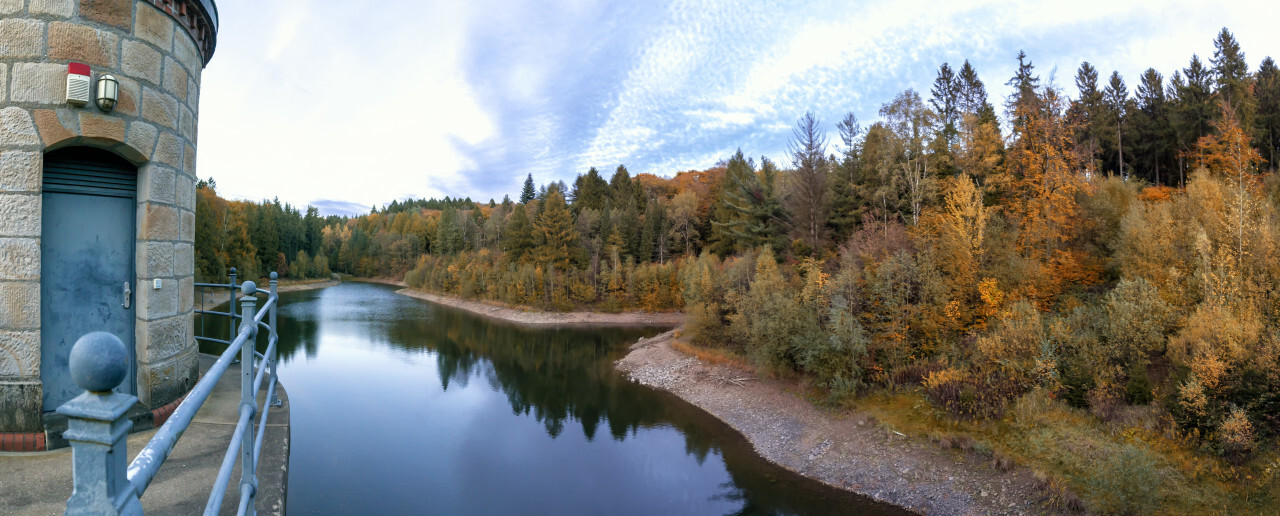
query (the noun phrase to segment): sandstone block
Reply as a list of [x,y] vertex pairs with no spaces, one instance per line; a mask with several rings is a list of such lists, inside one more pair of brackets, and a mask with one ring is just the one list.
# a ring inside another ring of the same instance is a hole
[[57,111],[50,109],[38,109],[33,112],[34,120],[39,134],[43,142],[46,147],[71,138],[76,135],[64,126],[58,116]]
[[147,120],[167,128],[177,130],[179,113],[177,107],[177,101],[172,97],[152,88],[144,87],[143,92],[142,117]]
[[192,244],[188,243],[179,243],[174,246],[173,256],[174,258],[174,275],[180,277],[186,277],[191,276],[194,272],[194,248]]
[[171,57],[166,57],[164,67],[163,88],[180,100],[187,98],[188,75],[185,69],[175,60]]
[[43,155],[39,152],[9,150],[0,152],[0,192],[37,192],[40,186],[43,163]]
[[0,280],[39,281],[40,277],[40,257],[39,240],[35,238],[0,238],[0,255],[5,258],[0,264]]
[[180,213],[180,231],[179,240],[186,242],[194,242],[195,217],[193,212],[182,210]]
[[0,237],[41,237],[41,199],[38,194],[30,193],[0,193]]
[[127,144],[135,149],[143,156],[151,156],[154,150],[158,134],[158,129],[153,125],[140,121],[135,120],[129,124],[129,129],[125,140]]
[[4,103],[8,98],[8,87],[8,65],[0,62],[0,103]]
[[176,197],[178,207],[184,210],[194,211],[195,207],[195,192],[194,181],[190,176],[183,174],[177,174],[176,187]]
[[64,22],[52,22],[49,27],[49,59],[78,61],[93,65],[114,67],[118,59],[117,51],[119,40],[115,34],[83,25]]
[[119,83],[118,92],[118,100],[113,112],[123,115],[136,117],[139,113],[138,107],[141,91],[138,81],[122,76],[117,77]]
[[21,108],[11,106],[0,110],[0,145],[15,146],[39,146],[40,140],[31,116],[27,111]]
[[32,14],[45,14],[62,17],[69,17],[73,14],[75,5],[75,0],[31,0],[28,11]]
[[184,172],[191,177],[196,177],[196,156],[195,149],[192,145],[188,144],[185,146],[184,159]]
[[140,318],[150,321],[161,318],[175,316],[177,312],[179,298],[178,293],[178,283],[170,279],[162,279],[162,288],[157,290],[153,288],[152,278],[138,280],[137,290],[138,312]]
[[43,51],[45,42],[44,23],[38,20],[10,18],[0,19],[0,58],[28,58],[43,57]]
[[179,313],[190,313],[194,307],[194,278],[190,275],[179,278],[179,291],[180,295],[179,304]]
[[193,112],[198,112],[199,91],[193,79],[188,79],[188,94],[185,100],[189,108],[191,108]]
[[177,35],[174,37],[173,54],[176,59],[180,62],[193,77],[194,79],[198,80],[198,75],[203,67],[203,59],[194,41],[188,33],[184,30],[179,30]]
[[199,378],[198,371],[198,357],[194,340],[190,340],[186,351],[159,364],[149,363],[140,360],[138,371],[139,401],[148,407],[154,408],[162,406],[175,400],[188,392]]
[[90,20],[128,30],[131,26],[133,15],[133,5],[136,0],[80,0],[79,16]]
[[140,238],[151,240],[178,240],[178,230],[179,222],[178,211],[176,207],[147,203],[141,225]]
[[136,12],[133,31],[134,36],[152,44],[167,52],[171,51],[175,25],[172,19],[165,13],[149,5],[145,6],[140,5]]
[[[24,331],[0,330],[0,376],[23,377],[38,377],[40,372],[40,350],[39,333],[35,331]],[[29,285],[23,286],[30,289]]]
[[145,184],[140,185],[139,198],[150,202],[171,203],[175,202],[176,173],[173,169],[159,165],[153,164],[147,168]]
[[173,276],[174,258],[174,244],[170,242],[152,242],[139,242],[137,263],[146,265],[141,274],[149,278],[161,277],[161,278]]
[[175,356],[186,350],[189,330],[187,323],[189,317],[182,315],[160,319],[148,321],[143,329],[136,333],[141,333],[139,341],[139,354],[145,362],[157,362]]
[[126,39],[122,45],[122,57],[121,68],[126,74],[154,84],[161,84],[162,58],[161,54],[151,47],[141,42]]
[[[38,286],[30,282],[0,282],[0,328],[13,330],[24,329],[38,330],[40,325],[40,314],[39,291]],[[32,286],[36,287],[33,293]]]
[[24,0],[0,0],[0,15],[8,15],[16,13],[22,9]]
[[[161,163],[175,167],[182,167],[183,163],[182,161],[183,143],[181,138],[175,134],[170,132],[162,132],[159,136],[156,148],[151,158],[153,162]],[[173,202],[172,196],[164,202]]]
[[89,112],[80,112],[79,119],[81,135],[86,138],[100,140],[108,140],[114,142],[125,142],[125,123],[123,119],[113,116],[100,115]]
[[10,99],[15,102],[27,102],[45,104],[65,104],[67,65],[54,63],[18,63],[13,65],[10,89]]
[[184,137],[191,141],[195,141],[195,132],[196,122],[194,113],[185,105],[180,105],[180,131]]

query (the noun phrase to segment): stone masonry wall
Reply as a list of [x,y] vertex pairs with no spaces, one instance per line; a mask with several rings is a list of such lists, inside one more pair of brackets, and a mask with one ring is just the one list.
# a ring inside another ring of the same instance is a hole
[[[0,0],[0,432],[41,432],[40,296],[41,182],[44,151],[82,144],[111,150],[139,166],[136,224],[136,343],[138,396],[150,408],[160,407],[184,394],[198,378],[196,347],[192,332],[197,115],[201,72],[206,59],[185,27],[149,0]],[[119,80],[119,103],[113,111],[105,114],[93,104],[76,108],[65,103],[65,85],[68,61],[90,64],[95,85],[100,73],[110,73]],[[152,279],[162,278],[162,289],[152,290]]]

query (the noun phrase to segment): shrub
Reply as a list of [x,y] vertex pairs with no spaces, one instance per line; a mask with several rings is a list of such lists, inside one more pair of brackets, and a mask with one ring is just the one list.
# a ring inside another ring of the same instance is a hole
[[1106,453],[1086,483],[1086,487],[1092,510],[1103,514],[1122,514],[1131,515],[1152,513],[1158,506],[1161,474],[1155,461],[1147,451],[1131,444],[1124,444],[1112,453]]
[[1255,442],[1255,432],[1245,411],[1239,407],[1233,407],[1232,411],[1220,425],[1217,435],[1217,439],[1224,455],[1236,462],[1242,462],[1253,450]]

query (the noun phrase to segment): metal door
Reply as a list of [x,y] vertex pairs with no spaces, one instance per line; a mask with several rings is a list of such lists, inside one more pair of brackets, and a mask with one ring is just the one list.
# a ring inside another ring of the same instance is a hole
[[87,148],[69,148],[46,154],[43,178],[41,265],[41,373],[44,411],[51,411],[82,392],[70,379],[67,356],[78,337],[93,331],[109,331],[125,342],[130,358],[130,372],[116,391],[136,395],[136,362],[134,345],[135,225],[137,168],[110,152]]

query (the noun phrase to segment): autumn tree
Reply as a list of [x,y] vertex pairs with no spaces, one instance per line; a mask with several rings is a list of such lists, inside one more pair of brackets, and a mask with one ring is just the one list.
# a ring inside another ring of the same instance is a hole
[[914,90],[906,90],[897,96],[892,103],[884,105],[880,111],[887,128],[894,134],[892,153],[896,154],[892,181],[909,202],[911,224],[918,223],[922,208],[927,200],[935,194],[936,187],[927,149],[934,136],[934,121],[937,115],[926,106]]
[[669,235],[672,240],[679,244],[677,248],[686,255],[695,255],[695,244],[699,236],[697,228],[699,221],[697,209],[698,200],[695,192],[691,190],[684,190],[672,198],[669,207],[668,217],[670,221],[670,230]]

